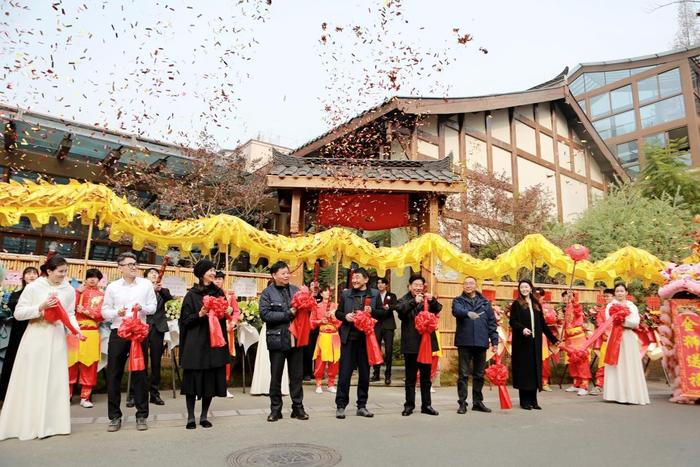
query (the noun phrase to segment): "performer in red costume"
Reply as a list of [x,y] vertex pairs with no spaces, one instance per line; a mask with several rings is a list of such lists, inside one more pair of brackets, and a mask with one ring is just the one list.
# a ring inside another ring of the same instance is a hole
[[79,382],[81,386],[80,405],[85,408],[92,408],[94,404],[90,401],[92,389],[95,385],[97,380],[97,366],[100,359],[100,346],[99,323],[102,319],[101,309],[104,296],[104,292],[97,287],[103,276],[99,269],[87,269],[85,283],[76,292],[76,316],[81,332],[87,339],[81,342],[73,335],[67,335],[69,386],[69,394],[72,399],[74,385]]
[[314,376],[316,381],[316,393],[320,394],[323,392],[322,383],[324,372],[327,371],[328,375],[327,386],[329,392],[336,393],[335,381],[339,368],[340,352],[341,344],[338,330],[342,324],[335,316],[335,312],[338,304],[331,302],[332,291],[330,287],[326,286],[321,289],[321,294],[322,300],[311,314],[311,323],[312,329],[318,329],[319,333],[313,355],[315,362]]
[[[575,349],[583,349],[587,338],[585,330],[583,326],[584,320],[583,308],[578,302],[578,298],[577,294],[570,292],[572,296],[565,309],[564,320],[565,345]],[[569,358],[568,363],[569,373],[573,379],[573,385],[565,390],[568,392],[577,392],[579,396],[584,396],[588,394],[588,385],[591,377],[589,365],[589,356],[573,363]]]
[[[559,336],[558,323],[559,325],[557,312],[550,302],[548,304],[547,295],[543,287],[537,287],[533,293],[542,306],[546,324],[555,336]],[[549,385],[549,380],[551,373],[551,361],[558,364],[559,358],[558,352],[552,352],[549,348],[548,342],[543,339],[542,360],[542,391],[552,392],[552,390]]]
[[[590,395],[599,395],[602,393],[604,384],[605,354],[607,346],[607,342],[609,335],[609,331],[604,333],[595,344],[594,349],[599,350],[599,354],[597,362],[598,367],[595,376],[595,387],[591,390]],[[606,288],[603,292],[604,303],[596,306],[596,326],[599,326],[606,321],[606,316],[605,312],[607,305],[611,303],[614,299],[614,289]]]

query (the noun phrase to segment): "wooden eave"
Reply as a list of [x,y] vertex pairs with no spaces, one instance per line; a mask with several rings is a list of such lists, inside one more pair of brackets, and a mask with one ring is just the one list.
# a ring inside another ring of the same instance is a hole
[[333,189],[355,191],[405,192],[414,193],[420,192],[427,193],[459,193],[464,191],[464,185],[458,182],[454,183],[422,181],[392,180],[381,180],[358,178],[303,176],[299,177],[293,176],[287,176],[267,175],[267,186],[274,189],[333,190]]

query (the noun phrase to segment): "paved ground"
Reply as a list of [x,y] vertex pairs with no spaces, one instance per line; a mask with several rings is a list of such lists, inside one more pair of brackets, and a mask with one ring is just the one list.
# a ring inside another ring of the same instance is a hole
[[[462,465],[474,463],[495,465],[542,466],[554,465],[603,467],[609,465],[697,466],[700,462],[700,406],[680,406],[666,402],[669,388],[661,383],[649,383],[653,404],[645,407],[627,406],[603,402],[600,397],[581,397],[558,390],[540,395],[541,412],[520,410],[514,397],[514,410],[499,411],[496,390],[485,390],[486,403],[495,410],[491,415],[469,411],[466,415],[456,415],[456,388],[439,388],[435,394],[433,406],[442,413],[438,417],[416,414],[406,418],[400,416],[404,392],[399,388],[371,387],[369,408],[377,414],[372,420],[355,417],[352,410],[344,421],[334,419],[333,395],[329,393],[318,395],[305,385],[305,404],[311,417],[307,422],[285,419],[273,424],[265,421],[268,399],[237,392],[235,399],[215,399],[212,407],[212,429],[185,430],[184,398],[172,399],[172,393],[166,394],[166,406],[151,406],[153,419],[147,432],[136,432],[132,408],[125,411],[130,417],[119,433],[106,433],[106,401],[104,395],[96,395],[96,408],[88,409],[73,405],[73,433],[69,436],[22,442],[11,440],[0,442],[0,466],[145,466],[225,466],[230,454],[237,450],[273,443],[311,443],[333,449],[342,459],[339,465],[358,466],[392,465],[433,467]],[[278,465],[310,465],[298,457],[278,458]],[[511,388],[511,396],[518,394]]]

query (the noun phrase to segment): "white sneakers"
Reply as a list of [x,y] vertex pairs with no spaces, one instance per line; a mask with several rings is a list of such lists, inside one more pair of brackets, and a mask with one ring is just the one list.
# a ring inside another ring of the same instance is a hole
[[569,392],[578,392],[579,390],[580,389],[574,386],[571,386],[564,391]]
[[84,408],[93,408],[94,406],[92,402],[90,400],[86,399],[81,399],[80,402],[80,406]]
[[586,389],[582,388],[579,388],[577,394],[579,396],[583,396],[588,395],[588,391]]
[[596,396],[601,394],[602,392],[602,388],[598,386],[595,386],[590,392],[589,394],[593,396]]
[[431,386],[430,391],[431,393],[435,393],[437,391],[432,387]]
[[[330,386],[327,388],[328,392],[333,393],[335,394],[337,391],[336,387],[334,386]],[[322,394],[323,392],[322,385],[321,387],[320,385],[316,387],[315,393],[318,394]]]
[[317,394],[322,394],[323,392],[322,386],[317,386],[315,392]]
[[232,398],[234,397],[234,393],[233,395],[229,390],[227,390],[227,394],[226,397],[228,398]]
[[331,393],[337,393],[337,390],[335,386],[330,386],[329,388],[328,386],[328,391]]

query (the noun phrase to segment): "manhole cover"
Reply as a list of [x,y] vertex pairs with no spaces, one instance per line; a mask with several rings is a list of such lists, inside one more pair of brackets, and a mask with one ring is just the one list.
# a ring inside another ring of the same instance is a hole
[[232,466],[286,466],[309,467],[327,467],[337,465],[341,460],[341,456],[336,450],[323,446],[299,443],[285,443],[257,446],[236,451],[229,455],[227,459],[227,465]]

